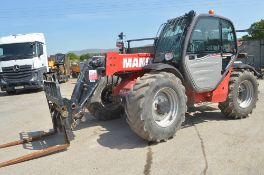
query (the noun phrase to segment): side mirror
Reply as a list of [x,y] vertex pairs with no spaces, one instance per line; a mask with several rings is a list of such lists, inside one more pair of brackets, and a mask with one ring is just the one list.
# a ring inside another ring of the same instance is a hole
[[116,42],[116,47],[119,47],[117,48],[122,49],[124,46],[123,42],[119,40]]
[[248,58],[248,53],[239,53],[237,57],[237,59],[244,59]]
[[124,44],[124,36],[125,36],[123,32],[121,32],[118,36],[117,42],[116,43],[116,47],[120,48],[119,49],[119,52],[122,53],[126,52],[125,51]]
[[120,53],[123,53],[124,51],[124,45],[123,41],[117,40],[116,45],[117,48],[118,46]]

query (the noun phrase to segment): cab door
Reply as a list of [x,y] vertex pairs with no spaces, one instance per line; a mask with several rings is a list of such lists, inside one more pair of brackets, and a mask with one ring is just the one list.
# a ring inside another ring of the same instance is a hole
[[222,62],[221,39],[221,29],[220,24],[221,22],[219,18],[212,16],[201,16],[196,20],[196,24],[194,26],[188,42],[187,51],[185,57],[185,67],[187,75],[191,81],[192,85],[197,92],[202,92],[209,91],[215,89],[218,84],[222,78]]
[[222,53],[222,73],[223,73],[230,69],[228,68],[231,66],[230,64],[235,58],[237,54],[237,43],[236,34],[232,23],[229,21],[225,19],[221,19],[221,32],[222,39],[221,43],[222,43],[221,49]]

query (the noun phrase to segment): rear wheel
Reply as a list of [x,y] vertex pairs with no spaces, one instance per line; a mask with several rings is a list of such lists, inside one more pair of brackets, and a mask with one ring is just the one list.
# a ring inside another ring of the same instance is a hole
[[117,77],[102,77],[99,83],[99,84],[89,102],[87,102],[86,106],[89,111],[96,119],[106,121],[104,120],[109,120],[114,119],[122,117],[121,116],[124,112],[124,110],[121,104],[113,99],[112,92],[113,88],[118,82]]
[[72,74],[72,78],[78,78],[78,73],[74,72]]
[[229,92],[227,100],[225,102],[219,103],[219,107],[223,114],[228,117],[233,118],[235,119],[248,117],[250,113],[252,113],[253,109],[256,107],[256,103],[258,99],[258,85],[259,85],[256,78],[253,74],[253,73],[247,70],[238,70],[232,72],[229,83]]
[[133,131],[141,137],[146,140],[151,141],[159,141],[166,140],[173,137],[178,129],[180,129],[181,125],[185,118],[185,114],[187,109],[186,105],[187,99],[184,86],[182,84],[181,80],[171,73],[161,72],[156,73],[148,73],[141,77],[137,79],[136,83],[130,91],[126,98],[125,108],[127,115],[127,121]]

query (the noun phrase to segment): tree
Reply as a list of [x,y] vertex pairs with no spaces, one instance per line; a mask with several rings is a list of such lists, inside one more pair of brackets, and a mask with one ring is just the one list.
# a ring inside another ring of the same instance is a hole
[[74,53],[68,53],[67,56],[69,57],[70,61],[79,62],[80,59],[79,56]]
[[257,29],[264,29],[264,19],[261,20],[252,24],[249,29],[248,34],[248,35],[243,36],[242,39],[244,40],[259,39],[264,39],[264,31],[256,30]]
[[91,54],[87,53],[86,54],[82,54],[80,57],[80,61],[82,61],[90,59],[92,57]]

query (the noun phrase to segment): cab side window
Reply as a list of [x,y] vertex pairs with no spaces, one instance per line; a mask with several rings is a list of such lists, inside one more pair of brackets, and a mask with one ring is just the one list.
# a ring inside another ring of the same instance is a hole
[[43,44],[41,42],[39,45],[39,51],[40,55],[43,55]]
[[44,55],[43,54],[43,44],[41,43],[37,43],[37,52],[38,56]]
[[220,26],[220,22],[218,18],[208,17],[201,17],[196,24],[193,31],[189,42],[188,49],[187,51],[190,53],[195,54],[217,53],[221,53],[221,41]]
[[235,53],[236,51],[236,42],[235,35],[234,31],[233,26],[230,22],[225,20],[221,20],[222,30],[222,44],[223,42],[222,48],[222,52],[225,53]]

